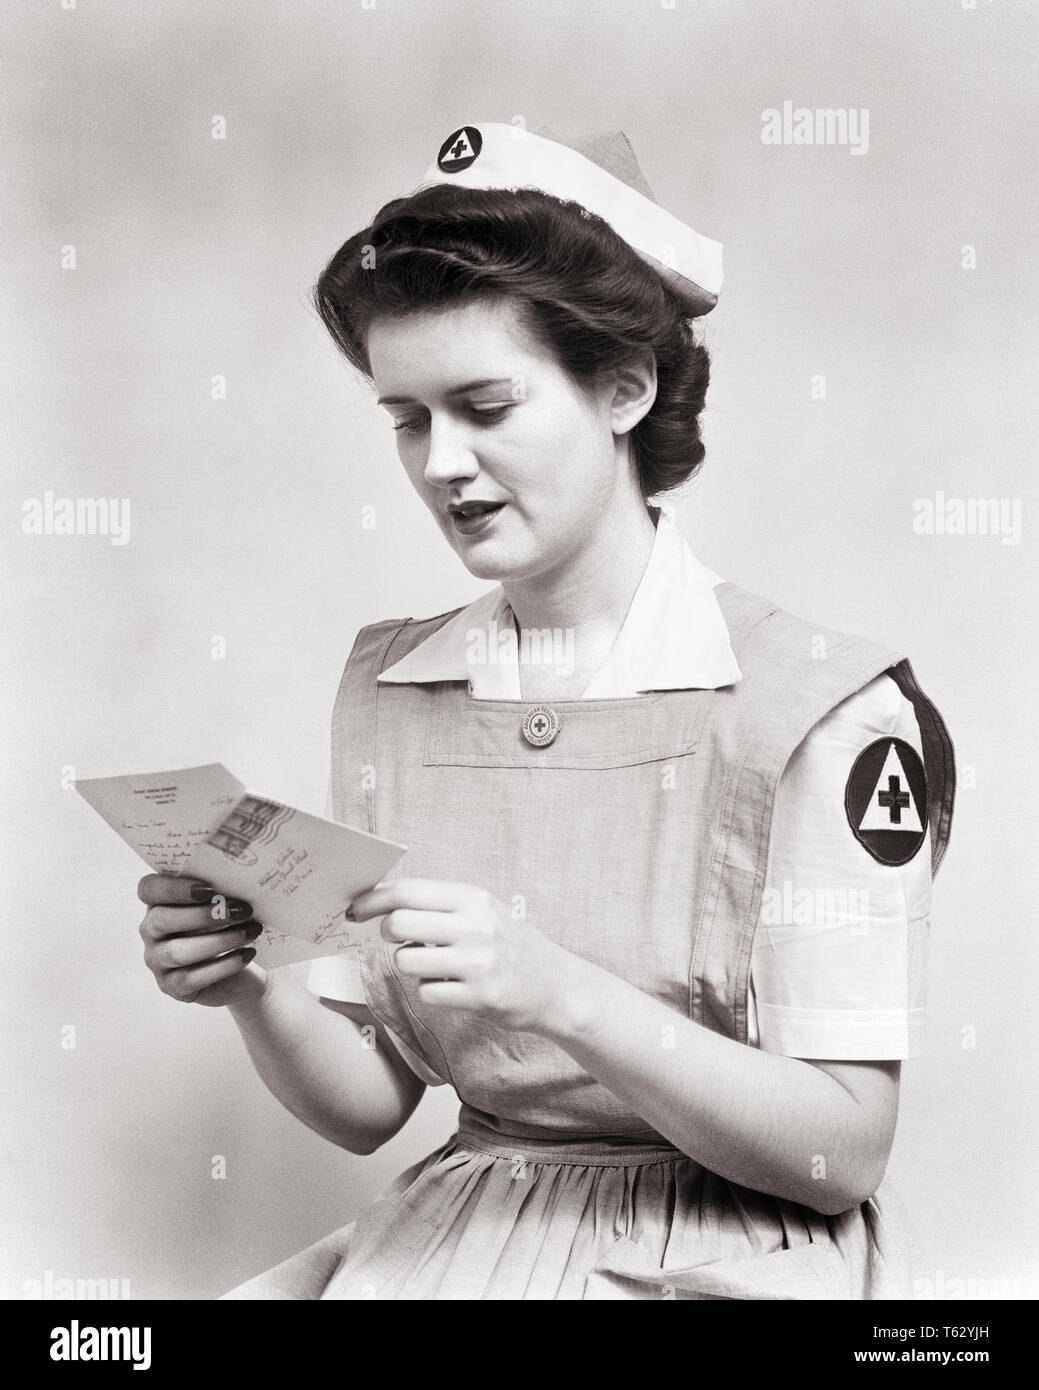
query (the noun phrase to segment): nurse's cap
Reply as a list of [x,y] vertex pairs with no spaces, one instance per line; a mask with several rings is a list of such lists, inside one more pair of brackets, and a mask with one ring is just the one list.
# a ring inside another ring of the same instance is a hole
[[573,200],[604,219],[664,280],[681,301],[689,317],[703,316],[715,306],[723,281],[721,244],[699,234],[658,205],[641,171],[627,137],[620,131],[605,132],[569,143],[543,128],[536,134],[510,124],[484,123],[457,128],[442,142],[436,158],[424,175],[422,184],[454,183],[473,188],[511,188],[534,187],[561,198]]

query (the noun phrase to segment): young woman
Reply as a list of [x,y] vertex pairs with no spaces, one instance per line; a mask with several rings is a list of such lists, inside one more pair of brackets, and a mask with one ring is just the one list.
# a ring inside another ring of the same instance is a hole
[[712,307],[721,277],[709,244],[657,207],[622,136],[585,151],[500,125],[454,131],[422,189],[388,204],[337,252],[315,287],[316,306],[340,349],[377,389],[407,474],[467,571],[496,586],[468,607],[424,620],[390,619],[361,629],[346,665],[333,721],[333,815],[408,845],[400,872],[353,901],[353,917],[382,924],[356,958],[316,961],[305,990],[289,971],[260,972],[246,943],[261,930],[242,903],[236,924],[214,931],[205,886],[152,875],[143,880],[145,958],[163,990],[177,999],[229,1007],[264,1083],[305,1124],[354,1153],[371,1154],[406,1123],[427,1084],[452,1083],[462,1101],[457,1131],[347,1226],[225,1298],[888,1298],[906,1295],[905,1234],[878,1193],[896,1123],[900,1060],[920,1052],[931,879],[947,845],[953,794],[952,748],[942,720],[898,652],[800,620],[699,564],[660,498],[696,474],[709,360],[690,320]]

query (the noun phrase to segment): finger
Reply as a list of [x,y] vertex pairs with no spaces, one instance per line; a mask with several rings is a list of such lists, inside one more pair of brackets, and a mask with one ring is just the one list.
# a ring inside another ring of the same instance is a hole
[[401,946],[394,953],[395,966],[400,974],[422,979],[441,980],[462,980],[466,978],[466,964],[463,954],[451,947]]
[[417,987],[416,993],[420,1002],[424,1004],[438,1005],[462,1009],[474,1007],[474,1001],[470,986],[457,982],[423,981]]
[[168,937],[152,944],[145,952],[145,959],[149,968],[166,971],[195,965],[208,961],[225,953],[254,942],[264,929],[260,923],[251,923],[244,927],[228,928],[220,932],[182,936]]
[[398,908],[445,912],[457,910],[472,901],[473,895],[484,891],[468,884],[430,879],[414,879],[400,878],[381,884],[356,896],[351,902],[349,911],[354,921],[363,921]]
[[430,945],[443,946],[453,944],[465,934],[465,922],[454,912],[421,911],[399,907],[385,916],[380,927],[380,934],[386,941],[407,942],[419,942]]
[[198,879],[169,875],[150,874],[141,878],[138,885],[137,893],[140,900],[150,905],[166,904],[173,905],[187,905],[200,902],[208,902],[216,891],[211,885]]
[[209,906],[182,907],[163,905],[149,908],[139,927],[139,933],[144,941],[153,941],[167,936],[201,932],[211,932],[230,926],[238,926],[250,919],[252,914],[250,905],[242,900],[220,898],[219,902]]
[[160,979],[160,986],[166,994],[184,1002],[191,1002],[200,991],[239,972],[252,960],[256,953],[254,948],[248,947],[202,965],[166,971]]

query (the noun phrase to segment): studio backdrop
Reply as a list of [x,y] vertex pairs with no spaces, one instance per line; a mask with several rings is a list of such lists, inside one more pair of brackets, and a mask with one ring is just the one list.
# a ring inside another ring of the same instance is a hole
[[7,10],[3,59],[4,566],[7,769],[4,781],[4,1295],[51,1297],[58,1280],[113,1279],[139,1298],[213,1297],[347,1222],[403,1169],[451,1134],[458,1106],[449,1086],[429,1090],[405,1130],[372,1157],[351,1156],[304,1128],[265,1091],[225,1010],[183,1006],[160,994],[142,961],[136,884],[145,868],[75,794],[73,779],[221,761],[250,785],[319,815],[326,801],[331,703],[357,629],[380,618],[435,615],[469,602],[489,586],[466,574],[405,479],[387,416],[335,353],[307,298],[327,257],[389,198],[414,187],[449,131],[481,119],[573,136],[623,129],[660,203],[725,246],[726,290],[703,327],[713,358],[705,468],[678,512],[684,535],[712,570],[821,625],[860,633],[908,654],[957,747],[958,797],[951,844],[933,893],[926,1055],[903,1064],[901,1116],[889,1172],[929,1252],[921,1297],[1036,1293],[1034,581],[1036,314],[1034,113],[1039,12],[1025,0],[849,0],[818,5],[777,0],[348,0],[196,4],[183,0],[25,0]]

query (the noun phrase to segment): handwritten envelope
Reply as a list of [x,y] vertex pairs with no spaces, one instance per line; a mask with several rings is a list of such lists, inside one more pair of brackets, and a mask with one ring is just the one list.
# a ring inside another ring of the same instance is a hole
[[217,894],[248,900],[264,930],[255,943],[257,963],[267,969],[350,950],[378,931],[379,919],[354,925],[344,915],[350,900],[382,879],[406,851],[394,842],[305,813],[250,790],[219,763],[183,769],[76,781],[76,790],[155,872],[199,878],[212,884]]

